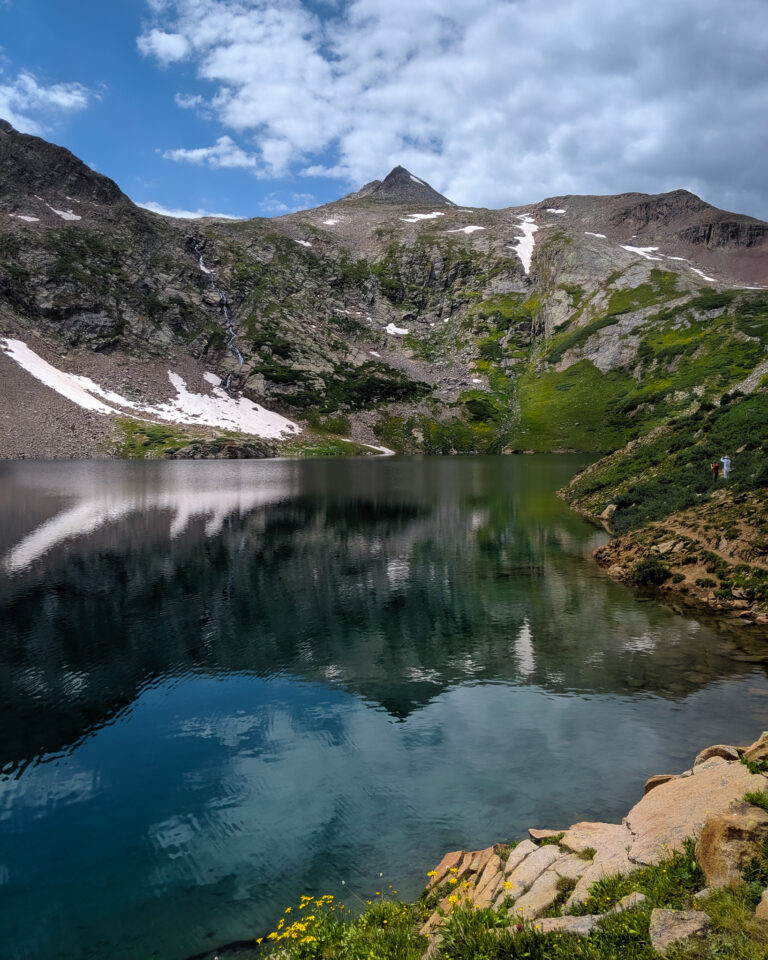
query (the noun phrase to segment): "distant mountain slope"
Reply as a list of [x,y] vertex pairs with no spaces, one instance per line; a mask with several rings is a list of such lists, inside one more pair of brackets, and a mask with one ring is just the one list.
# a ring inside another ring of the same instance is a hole
[[[685,190],[654,196],[562,197],[504,210],[458,208],[403,167],[336,202],[276,219],[180,221],[135,207],[113,182],[85,166],[68,151],[0,124],[0,132],[0,361],[17,375],[0,378],[0,455],[170,455],[182,447],[237,455],[231,443],[210,445],[223,431],[258,432],[264,423],[290,423],[268,441],[287,451],[356,452],[382,447],[405,451],[441,452],[570,449],[607,452],[734,388],[760,391],[768,357],[768,290],[751,289],[768,282],[768,223],[717,210]],[[11,384],[35,374],[34,396],[45,397],[45,427]],[[351,438],[371,448],[340,442]]]

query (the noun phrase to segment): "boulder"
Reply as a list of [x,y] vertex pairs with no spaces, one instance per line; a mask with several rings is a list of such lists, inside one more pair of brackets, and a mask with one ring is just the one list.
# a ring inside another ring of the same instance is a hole
[[624,820],[632,836],[629,858],[637,865],[650,865],[683,848],[683,841],[688,838],[698,838],[706,821],[727,812],[740,802],[746,792],[763,789],[766,782],[764,776],[751,774],[744,764],[713,757],[694,767],[689,776],[682,776],[656,787],[635,805]]
[[504,874],[508,876],[532,853],[539,849],[538,845],[531,840],[528,839],[518,844],[515,848],[511,850],[504,866]]
[[563,837],[561,845],[577,853],[582,853],[590,849],[595,850],[592,862],[585,861],[585,869],[575,888],[566,902],[567,907],[587,900],[590,886],[602,877],[629,872],[635,867],[628,858],[627,851],[631,846],[633,837],[624,824],[612,824],[596,822],[582,822],[573,826]]
[[614,913],[619,913],[636,908],[648,900],[646,896],[640,892],[635,891],[622,898],[613,906],[609,912]]
[[557,898],[559,893],[559,885],[561,878],[551,867],[539,876],[528,891],[517,899],[512,909],[514,914],[526,920],[530,920],[539,917],[550,908]]
[[543,847],[538,847],[529,855],[506,877],[511,886],[508,890],[508,895],[517,900],[531,888],[540,875],[563,855],[555,845],[547,845]]
[[459,867],[465,855],[465,851],[459,850],[446,853],[435,869],[435,875],[430,879],[426,889],[429,890],[445,881],[452,867]]
[[504,870],[504,863],[500,858],[496,857],[487,864],[485,869],[476,882],[472,896],[473,901],[477,908],[481,909],[489,907],[493,904],[503,886],[505,877]]
[[570,827],[563,836],[559,845],[578,854],[593,848],[597,854],[607,849],[613,850],[617,848],[623,849],[631,840],[627,828],[622,824],[614,824],[598,822],[579,822]]
[[696,856],[706,880],[707,887],[714,888],[736,883],[741,879],[743,869],[758,852],[761,842],[768,837],[768,812],[754,806],[743,804],[738,810],[711,818],[705,823],[696,846]]
[[540,829],[530,828],[528,831],[530,838],[539,843],[543,840],[561,836],[564,831],[560,831],[548,829]]
[[650,938],[652,948],[658,953],[663,953],[675,942],[692,937],[702,937],[711,926],[711,922],[708,916],[702,912],[693,910],[689,911],[681,911],[657,908],[652,911],[650,921]]
[[656,787],[671,780],[676,779],[678,775],[667,774],[665,775],[655,775],[651,777],[646,781],[644,789],[644,794],[646,794]]
[[758,740],[745,749],[743,756],[746,761],[757,762],[768,760],[768,731],[764,731]]
[[541,919],[534,926],[541,934],[556,933],[584,936],[588,936],[599,923],[602,918],[600,915],[586,915],[582,916],[565,916]]
[[739,753],[736,747],[728,745],[718,744],[707,747],[696,756],[694,767],[714,757],[720,757],[732,761],[739,760]]

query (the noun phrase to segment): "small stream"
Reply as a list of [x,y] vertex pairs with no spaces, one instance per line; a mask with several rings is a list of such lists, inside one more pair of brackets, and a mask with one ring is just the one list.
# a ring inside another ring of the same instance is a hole
[[[198,237],[194,243],[194,250],[198,257],[198,265],[201,271],[208,276],[211,288],[219,299],[219,308],[223,319],[223,323],[227,336],[227,348],[237,361],[239,366],[243,365],[244,359],[236,343],[237,335],[233,324],[230,307],[230,303],[227,293],[217,283],[215,271],[205,265],[203,256],[204,240]],[[224,385],[225,389],[229,388],[232,376],[230,372],[227,377]]]

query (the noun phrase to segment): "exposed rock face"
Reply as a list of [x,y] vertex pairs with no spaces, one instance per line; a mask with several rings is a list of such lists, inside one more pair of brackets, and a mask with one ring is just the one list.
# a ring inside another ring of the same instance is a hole
[[674,943],[687,938],[703,936],[711,926],[711,921],[707,915],[698,911],[684,911],[660,909],[652,910],[649,930],[652,948],[658,953],[663,954]]
[[705,876],[708,887],[713,888],[739,882],[743,870],[753,857],[757,856],[762,841],[768,837],[768,813],[760,808],[744,804],[733,812],[715,816],[708,820],[702,830],[696,848],[697,859]]

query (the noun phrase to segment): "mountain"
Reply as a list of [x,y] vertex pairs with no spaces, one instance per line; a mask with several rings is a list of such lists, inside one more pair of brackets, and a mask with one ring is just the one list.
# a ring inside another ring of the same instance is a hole
[[415,176],[402,166],[396,166],[383,181],[375,180],[364,185],[361,189],[346,196],[343,200],[357,200],[368,199],[375,202],[408,205],[437,205],[456,206],[452,202],[432,188],[429,184]]
[[460,208],[402,167],[331,204],[274,219],[180,221],[137,208],[113,183],[65,150],[2,124],[0,132],[0,456],[250,456],[276,453],[451,452],[575,449],[604,454],[734,390],[761,391],[768,330],[768,223],[715,208],[684,190],[659,195],[567,196],[500,210]]

